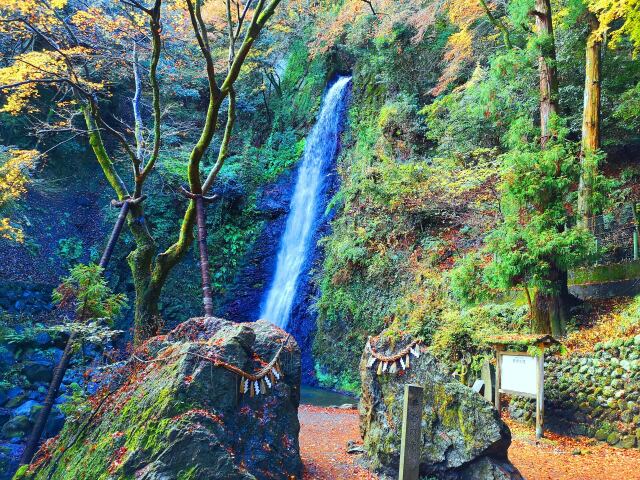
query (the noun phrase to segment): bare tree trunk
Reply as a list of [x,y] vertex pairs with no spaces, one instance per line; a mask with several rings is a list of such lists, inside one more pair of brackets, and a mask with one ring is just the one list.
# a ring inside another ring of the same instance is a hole
[[207,246],[206,216],[205,209],[205,202],[202,195],[198,195],[195,199],[196,205],[196,211],[198,231],[198,238],[200,258],[200,266],[202,283],[203,297],[205,316],[209,317],[213,317],[213,299],[212,295]]
[[[73,350],[76,339],[76,334],[72,333],[67,341],[63,354],[54,371],[43,406],[39,413],[20,460],[21,465],[30,463],[37,450],[51,411],[73,354]],[[122,230],[127,214],[132,206],[129,201],[124,201],[120,206],[120,212],[100,261],[99,265],[103,270],[107,266],[116,243]],[[83,311],[81,317],[85,316]],[[139,199],[138,202],[142,201],[144,199]],[[80,318],[81,321],[85,319]]]
[[585,75],[581,154],[581,169],[578,193],[578,214],[580,223],[586,228],[590,227],[590,220],[593,215],[591,207],[591,200],[593,184],[593,179],[597,172],[596,159],[594,155],[600,147],[601,74],[601,59],[602,41],[596,33],[600,23],[595,15],[589,14],[590,33],[587,39],[585,62]]
[[550,0],[535,0],[535,10],[533,13],[535,17],[536,29],[539,40],[539,71],[540,83],[539,87],[540,95],[540,112],[541,144],[544,148],[551,134],[549,130],[549,122],[552,115],[557,113],[558,109],[557,105],[558,99],[558,83],[556,63],[556,52],[552,21],[552,14]]
[[72,333],[67,342],[61,358],[54,370],[53,376],[42,408],[39,413],[20,460],[21,465],[28,464],[31,460],[39,447],[40,439],[44,430],[64,376],[66,372],[73,353],[73,346],[75,342],[75,334]]

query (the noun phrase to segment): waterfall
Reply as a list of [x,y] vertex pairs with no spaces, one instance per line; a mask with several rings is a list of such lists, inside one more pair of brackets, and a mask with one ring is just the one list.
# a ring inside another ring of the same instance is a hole
[[262,305],[260,317],[270,321],[282,328],[287,327],[296,295],[298,280],[305,264],[316,228],[323,188],[326,167],[331,164],[338,151],[342,109],[351,77],[339,77],[326,93],[316,123],[308,136],[288,214],[285,230],[280,241],[276,268],[270,288]]

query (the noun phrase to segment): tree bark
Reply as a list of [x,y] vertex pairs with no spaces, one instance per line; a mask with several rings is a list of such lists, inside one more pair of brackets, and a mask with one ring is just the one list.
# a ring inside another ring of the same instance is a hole
[[593,214],[591,204],[593,181],[598,169],[595,154],[600,148],[600,121],[601,99],[601,60],[602,40],[596,32],[599,26],[598,18],[590,12],[589,17],[590,32],[587,39],[585,61],[585,76],[581,151],[581,168],[578,192],[578,220],[586,228],[590,228]]
[[28,464],[31,460],[39,447],[39,442],[45,427],[59,390],[61,384],[73,353],[73,347],[75,340],[75,334],[72,333],[67,342],[61,358],[58,364],[54,370],[53,376],[44,402],[43,407],[39,413],[20,460],[21,465]]
[[565,333],[565,327],[568,314],[568,308],[572,299],[566,287],[566,273],[561,270],[553,264],[549,273],[548,280],[551,284],[548,290],[537,289],[534,299],[534,313],[532,321],[532,330],[536,333],[544,333],[551,334],[555,337],[562,337]]
[[[40,439],[44,430],[64,376],[68,368],[73,352],[74,345],[76,338],[76,334],[72,333],[67,341],[63,354],[54,371],[52,379],[42,408],[39,413],[20,460],[21,465],[30,463],[38,448]],[[132,203],[126,200],[122,203],[120,213],[117,219],[100,261],[99,266],[104,270],[109,262],[114,248],[122,230],[123,225],[128,213],[132,208],[136,208],[144,198],[140,198],[138,202]],[[84,322],[84,311],[81,316],[80,320]]]
[[558,83],[556,63],[556,52],[552,21],[552,14],[550,0],[535,0],[535,11],[533,12],[535,17],[536,31],[539,38],[539,73],[540,83],[539,87],[540,95],[540,111],[541,145],[544,147],[551,135],[549,124],[551,116],[557,113],[558,109]]
[[[536,33],[538,37],[539,58],[538,56],[539,72],[540,114],[540,146],[544,149],[552,134],[550,126],[551,118],[558,113],[558,82],[556,62],[556,52],[550,0],[535,0],[535,7],[532,13],[535,17]],[[550,261],[550,269],[546,279],[548,285],[547,289],[537,289],[534,300],[534,313],[532,321],[532,330],[538,333],[550,333],[556,336],[563,336],[568,312],[568,305],[571,298],[568,292],[567,281],[567,272],[560,269],[554,263]]]

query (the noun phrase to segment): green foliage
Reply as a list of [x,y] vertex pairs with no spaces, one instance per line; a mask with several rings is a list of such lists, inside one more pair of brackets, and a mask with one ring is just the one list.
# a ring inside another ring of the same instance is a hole
[[526,330],[527,326],[526,318],[527,314],[527,307],[518,307],[510,303],[500,304],[489,304],[491,303],[459,312],[455,310],[447,310],[443,315],[441,326],[433,337],[432,348],[433,353],[452,367],[459,375],[466,376],[470,370],[478,374],[484,360],[490,358],[493,354],[492,348],[487,342],[487,338],[506,332],[521,332]]
[[617,106],[614,113],[614,116],[619,119],[627,125],[627,128],[636,129],[640,128],[640,82],[633,87],[623,93]]
[[37,335],[41,333],[51,333],[55,331],[51,327],[39,322],[34,322],[30,317],[15,317],[5,313],[0,312],[0,345],[5,344],[10,344],[18,346],[24,346],[33,344]]
[[66,238],[58,240],[57,256],[67,265],[74,265],[83,255],[83,240],[77,237],[71,237],[70,238]]
[[464,86],[438,99],[424,107],[422,112],[426,117],[428,128],[427,137],[437,143],[438,154],[448,156],[466,155],[472,151],[482,147],[490,148],[502,146],[511,125],[516,119],[523,117],[532,118],[537,107],[537,94],[536,81],[537,71],[535,50],[530,49],[515,49],[501,53],[491,59],[488,68],[477,67],[473,74]]
[[486,283],[484,275],[484,268],[489,260],[480,251],[473,251],[456,261],[455,268],[449,273],[451,292],[455,299],[465,304],[482,302],[491,299],[493,293]]
[[87,396],[83,388],[74,382],[69,385],[66,395],[69,398],[63,403],[59,407],[62,413],[74,419],[74,420],[83,418],[85,415],[90,413],[92,409],[90,404],[87,400]]
[[102,274],[102,268],[94,264],[78,264],[70,270],[69,274],[54,291],[52,297],[54,302],[63,308],[69,306],[74,309],[77,321],[84,322],[92,320],[101,319],[109,323],[117,317],[126,303],[126,296],[122,294],[113,294]]
[[556,136],[542,149],[531,140],[532,132],[528,121],[520,121],[513,124],[510,134],[512,150],[503,155],[502,188],[502,211],[504,220],[499,227],[486,237],[486,251],[494,255],[494,260],[486,267],[486,277],[490,285],[505,290],[515,285],[531,285],[543,290],[554,290],[558,285],[548,283],[550,269],[557,268],[564,270],[574,267],[595,256],[597,244],[589,232],[575,225],[574,211],[575,197],[572,191],[578,180],[579,166],[577,158],[577,147],[566,139],[566,130],[556,123],[555,130]]

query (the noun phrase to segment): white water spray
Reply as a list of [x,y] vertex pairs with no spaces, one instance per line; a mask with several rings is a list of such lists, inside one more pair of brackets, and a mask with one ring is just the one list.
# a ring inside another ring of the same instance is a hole
[[285,229],[281,241],[277,259],[276,270],[259,318],[267,319],[283,329],[287,327],[296,293],[298,280],[303,268],[317,222],[319,199],[324,180],[323,169],[336,155],[339,142],[340,115],[344,99],[351,77],[340,77],[330,88],[325,97],[316,123],[308,136],[292,199]]

